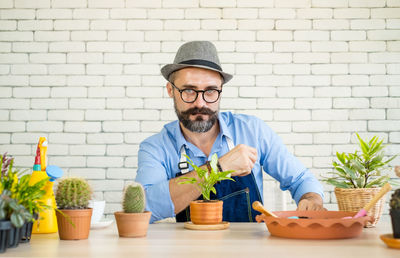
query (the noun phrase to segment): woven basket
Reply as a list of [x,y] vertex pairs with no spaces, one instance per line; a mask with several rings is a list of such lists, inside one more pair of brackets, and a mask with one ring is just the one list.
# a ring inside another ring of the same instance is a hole
[[[335,193],[340,212],[341,211],[348,211],[357,212],[363,208],[373,197],[377,193],[381,190],[380,186],[379,188],[335,188]],[[368,211],[368,216],[370,216],[373,220],[367,223],[366,227],[373,227],[376,225],[382,214],[386,197],[386,194]]]

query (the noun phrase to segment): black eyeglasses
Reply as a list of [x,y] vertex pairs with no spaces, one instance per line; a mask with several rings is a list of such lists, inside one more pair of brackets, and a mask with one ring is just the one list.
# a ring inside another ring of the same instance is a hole
[[185,89],[180,89],[171,82],[170,82],[173,87],[179,91],[182,100],[186,103],[191,103],[195,102],[197,98],[199,93],[202,93],[203,100],[208,103],[214,103],[218,100],[222,90],[214,89],[203,90]]

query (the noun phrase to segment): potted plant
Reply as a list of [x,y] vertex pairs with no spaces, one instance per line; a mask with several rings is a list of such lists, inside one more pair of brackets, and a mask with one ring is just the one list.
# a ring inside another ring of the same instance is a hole
[[[373,197],[381,188],[385,184],[390,181],[390,177],[382,171],[389,170],[388,163],[393,160],[396,156],[384,160],[384,153],[383,149],[387,146],[376,136],[372,137],[369,141],[362,139],[357,132],[356,134],[361,152],[357,150],[353,153],[335,153],[339,162],[333,161],[334,172],[332,177],[324,180],[327,183],[335,186],[335,193],[340,211],[351,211],[356,212],[362,209]],[[367,227],[371,227],[375,226],[383,212],[383,207],[385,200],[384,195],[367,214],[372,217],[372,221],[367,223]]]
[[390,213],[392,225],[393,233],[393,237],[396,238],[400,238],[400,189],[398,189],[392,194],[389,205],[390,207]]
[[123,211],[113,213],[116,219],[118,231],[120,237],[141,237],[146,236],[149,223],[151,215],[151,211],[145,211],[145,193],[142,185],[138,183],[131,183],[125,187],[123,200],[122,204],[123,208]]
[[218,157],[216,153],[212,155],[209,168],[205,169],[196,166],[187,155],[188,162],[193,168],[197,174],[198,178],[194,177],[181,177],[180,180],[187,180],[179,182],[179,184],[194,184],[198,188],[202,195],[203,200],[195,200],[190,203],[190,214],[191,220],[193,224],[209,225],[214,224],[218,224],[222,222],[222,216],[223,202],[220,200],[210,200],[210,193],[212,192],[216,195],[216,190],[214,186],[217,182],[224,180],[230,180],[235,181],[231,177],[231,173],[234,171],[218,171],[217,162],[218,164]]
[[92,189],[86,180],[81,178],[65,178],[58,183],[55,197],[58,209],[56,211],[57,220],[59,232],[59,236],[61,240],[74,240],[87,239],[89,235],[91,217],[92,213],[92,209],[88,207],[92,192]]

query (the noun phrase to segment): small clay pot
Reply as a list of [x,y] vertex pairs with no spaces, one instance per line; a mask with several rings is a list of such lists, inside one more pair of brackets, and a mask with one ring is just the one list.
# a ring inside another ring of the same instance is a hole
[[142,213],[135,213],[115,212],[114,215],[115,217],[119,235],[121,237],[142,237],[146,236],[151,215],[151,211],[146,211]]
[[190,204],[190,214],[191,220],[193,224],[207,225],[218,224],[222,223],[222,221],[223,201],[215,200],[208,201],[200,200],[195,200],[197,201],[192,201]]
[[61,240],[75,240],[88,239],[89,235],[91,220],[92,212],[92,208],[87,209],[83,209],[71,210],[66,209],[60,210],[63,214],[57,211],[56,213],[58,226],[58,230],[59,236]]

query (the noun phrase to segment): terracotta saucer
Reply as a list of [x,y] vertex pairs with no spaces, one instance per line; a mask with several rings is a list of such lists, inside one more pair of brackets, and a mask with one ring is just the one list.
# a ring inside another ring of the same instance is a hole
[[393,234],[382,234],[384,235],[380,235],[380,238],[388,247],[393,248],[400,249],[400,238],[393,238]]
[[204,225],[198,224],[194,224],[191,222],[185,222],[184,224],[184,228],[192,230],[223,230],[229,228],[230,224],[231,223],[227,222],[224,221],[218,224]]

